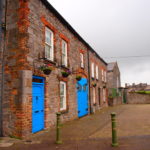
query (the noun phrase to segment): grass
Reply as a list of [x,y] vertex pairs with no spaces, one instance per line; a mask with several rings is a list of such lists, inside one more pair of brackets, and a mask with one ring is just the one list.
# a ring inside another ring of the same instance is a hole
[[135,93],[144,94],[150,94],[150,91],[138,91]]

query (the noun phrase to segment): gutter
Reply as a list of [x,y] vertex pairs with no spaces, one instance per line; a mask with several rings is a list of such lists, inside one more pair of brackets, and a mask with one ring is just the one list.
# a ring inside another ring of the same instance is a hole
[[4,91],[4,54],[6,47],[5,43],[6,39],[6,21],[7,5],[7,0],[0,0],[0,45],[1,43],[0,49],[1,47],[0,51],[1,55],[0,54],[1,59],[0,57],[1,61],[1,68],[0,73],[1,71],[1,76],[0,83],[1,83],[0,87],[1,85],[0,90],[1,88],[0,93],[0,135],[2,138],[3,134],[3,110],[2,110],[3,108],[2,103],[3,105]]
[[89,80],[88,85],[89,83],[89,87],[88,90],[89,88],[88,94],[89,92],[88,98],[89,96],[89,106],[90,114],[92,114],[92,110],[91,101],[91,92],[90,88],[91,82],[90,69],[90,62],[89,58],[90,60],[89,55],[89,49],[87,55],[88,53],[88,76]]
[[47,0],[40,0],[45,6],[45,7],[51,11],[61,22],[61,23],[69,29],[78,39],[86,45],[91,52],[95,53],[98,58],[106,65],[108,64],[104,61],[104,59],[100,57],[96,51],[83,39],[77,32],[64,18]]

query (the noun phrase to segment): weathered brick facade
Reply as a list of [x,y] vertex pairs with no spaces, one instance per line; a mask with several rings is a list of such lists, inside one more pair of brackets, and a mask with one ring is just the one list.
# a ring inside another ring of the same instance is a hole
[[[50,5],[46,6],[47,2],[43,0],[8,0],[7,11],[7,26],[6,37],[5,64],[4,62],[5,68],[4,92],[3,107],[3,132],[5,136],[11,135],[19,137],[23,137],[31,134],[32,122],[32,79],[33,75],[43,77],[45,78],[44,103],[44,120],[45,128],[48,128],[56,123],[56,112],[60,111],[60,97],[59,92],[60,81],[65,81],[67,85],[67,110],[63,113],[62,118],[63,122],[77,118],[77,107],[76,84],[76,76],[80,75],[84,78],[90,79],[89,82],[91,81],[90,88],[90,94],[91,92],[93,82],[97,84],[96,89],[96,102],[93,106],[92,97],[92,93],[89,99],[89,104],[91,103],[92,110],[95,110],[107,105],[107,100],[103,101],[103,97],[102,94],[98,93],[98,88],[102,89],[106,89],[106,81],[102,82],[101,69],[106,70],[107,65],[76,32]],[[53,62],[43,59],[45,56],[45,27],[50,28],[54,33],[54,60]],[[68,44],[68,68],[61,66],[61,44],[63,38]],[[98,65],[99,69],[99,80],[93,79],[89,73],[91,69],[91,61]],[[50,64],[53,68],[52,73],[48,76],[38,69],[42,64]],[[61,72],[66,69],[70,69],[72,73],[66,78],[62,78]],[[81,62],[80,53],[83,53],[84,59],[84,68],[81,68]]]
[[[108,96],[107,86],[106,81],[107,83],[106,76],[107,68],[107,64],[94,52],[93,51],[89,51],[89,56],[90,72],[90,78],[89,76],[90,84],[90,93],[91,105],[92,113],[93,113],[97,110],[103,107],[107,106],[108,103],[107,96],[108,98],[107,94]],[[94,63],[94,77],[92,77],[92,63]],[[98,79],[96,76],[96,65],[98,68]],[[95,102],[93,101],[94,97],[94,94],[95,92]],[[95,87],[95,91],[93,94],[93,87],[94,89]],[[97,85],[94,87],[94,83],[95,84]]]

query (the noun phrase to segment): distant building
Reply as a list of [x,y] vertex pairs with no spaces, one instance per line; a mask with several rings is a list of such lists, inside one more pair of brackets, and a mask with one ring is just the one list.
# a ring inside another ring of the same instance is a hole
[[137,84],[133,83],[131,84],[133,85],[127,84],[125,86],[128,90],[128,92],[132,92],[143,91],[150,91],[150,85],[149,85],[146,83],[141,83]]
[[107,83],[108,87],[108,93],[109,97],[111,95],[115,97],[115,95],[116,97],[118,92],[119,94],[119,87],[121,87],[121,85],[120,72],[117,62],[110,62],[112,63],[108,63],[107,70],[107,77],[108,85]]

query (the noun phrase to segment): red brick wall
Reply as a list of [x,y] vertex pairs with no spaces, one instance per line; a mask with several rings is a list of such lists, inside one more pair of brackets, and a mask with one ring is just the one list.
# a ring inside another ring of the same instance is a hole
[[[67,110],[62,116],[63,121],[71,120],[77,118],[77,108],[76,85],[76,75],[82,75],[83,78],[88,78],[88,49],[79,39],[74,36],[70,30],[59,21],[56,16],[47,9],[40,1],[34,0],[30,1],[18,0],[8,0],[7,25],[7,48],[5,58],[5,79],[4,120],[3,122],[4,126],[4,135],[11,135],[19,137],[23,137],[31,134],[32,122],[32,76],[35,75],[45,77],[45,128],[48,128],[56,123],[56,112],[60,111],[59,108],[60,97],[59,96],[59,84],[61,80],[65,80],[67,84]],[[45,26],[47,26],[54,31],[54,48],[55,56],[54,63],[49,62],[39,58],[44,57],[45,41]],[[61,71],[65,70],[65,68],[61,67],[61,42],[64,38],[68,43],[68,58],[69,68],[73,73],[66,79],[62,78]],[[53,72],[48,76],[44,75],[42,71],[39,70],[39,67],[47,62],[53,66]],[[102,62],[92,53],[90,53],[90,58],[97,63],[100,68],[106,69],[106,65]],[[101,78],[101,73],[99,73],[99,81],[93,81],[97,83],[96,92],[98,87],[103,88],[104,83],[102,83]],[[80,64],[80,52],[84,53],[84,69],[81,69]],[[101,102],[101,106],[107,105],[107,101],[106,104],[102,103]],[[99,106],[93,106],[98,110]],[[96,100],[98,99],[97,96],[99,94],[96,94]],[[91,90],[91,84],[90,87]]]
[[[12,135],[20,137],[22,136],[23,128],[26,128],[29,124],[25,119],[28,115],[26,107],[23,105],[22,84],[23,84],[22,71],[20,70],[26,70],[31,69],[28,67],[30,67],[27,61],[27,53],[29,53],[29,50],[27,45],[28,37],[28,31],[29,23],[28,16],[29,14],[28,1],[18,0],[8,0],[7,11],[7,27],[6,36],[7,40],[5,41],[6,43],[5,60],[5,75],[4,88],[3,111],[3,125],[4,135]],[[31,100],[31,96],[27,98]]]
[[[90,67],[90,79],[91,83],[90,88],[91,97],[90,95],[91,103],[92,111],[94,112],[99,109],[103,107],[104,107],[108,106],[107,95],[107,86],[106,82],[103,82],[102,79],[102,68],[105,72],[107,68],[107,65],[98,58],[95,53],[90,51],[89,53]],[[96,83],[95,91],[97,92],[95,92],[96,98],[96,104],[93,103],[93,90],[92,92],[93,87],[93,83]],[[95,78],[92,78],[91,67],[91,63],[94,62],[94,70]],[[96,64],[98,67],[99,72],[98,81],[96,78]],[[104,101],[103,90],[104,88],[106,91],[106,101]],[[100,87],[100,100],[99,98],[99,94],[98,90]]]

